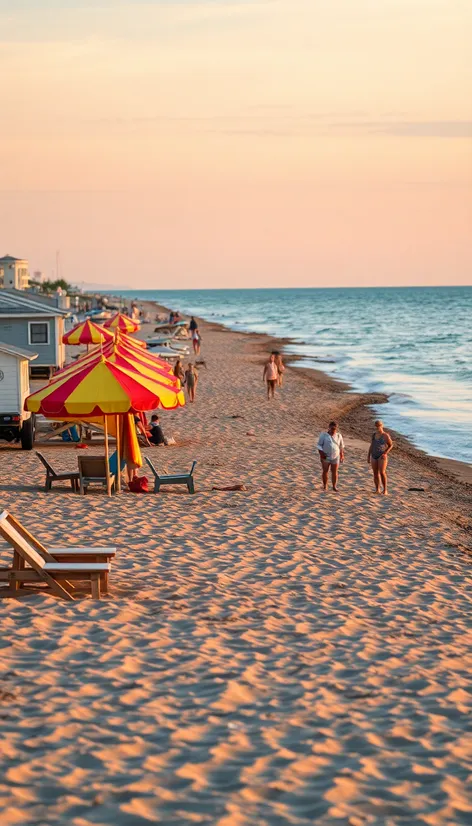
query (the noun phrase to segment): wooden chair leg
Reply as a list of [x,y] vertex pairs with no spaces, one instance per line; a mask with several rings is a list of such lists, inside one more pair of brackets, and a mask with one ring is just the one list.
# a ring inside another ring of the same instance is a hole
[[195,492],[193,479],[194,478],[190,477],[187,483],[188,491],[190,494],[194,494]]
[[20,590],[21,584],[19,580],[16,577],[14,572],[8,574],[9,591],[14,592]]
[[105,572],[101,574],[100,575],[100,588],[102,593],[108,593],[108,574],[109,573]]
[[100,573],[92,573],[91,576],[91,595],[93,599],[100,599]]

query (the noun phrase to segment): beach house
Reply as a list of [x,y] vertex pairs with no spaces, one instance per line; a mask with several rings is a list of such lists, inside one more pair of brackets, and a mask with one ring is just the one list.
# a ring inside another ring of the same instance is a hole
[[0,258],[0,288],[23,290],[28,289],[29,283],[29,278],[28,261],[24,259],[19,259],[10,255],[6,255]]
[[65,318],[71,313],[56,306],[57,302],[35,294],[19,290],[1,289],[0,294],[0,341],[29,352],[38,354],[30,369],[32,375],[51,374],[54,370],[63,366],[65,359],[65,347],[62,342]]

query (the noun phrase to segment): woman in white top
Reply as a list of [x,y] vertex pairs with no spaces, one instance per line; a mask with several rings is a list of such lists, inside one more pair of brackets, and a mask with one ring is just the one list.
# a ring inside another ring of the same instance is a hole
[[272,353],[269,360],[265,365],[263,373],[263,382],[267,382],[267,396],[268,400],[275,398],[275,390],[279,373],[276,361],[276,357],[274,353]]
[[192,333],[192,342],[195,355],[199,356],[201,347],[200,343],[201,341],[201,337],[198,328],[195,328]]
[[338,430],[338,425],[336,421],[331,421],[327,431],[320,434],[317,446],[319,452],[322,468],[322,477],[323,489],[327,491],[328,483],[328,473],[331,468],[332,486],[334,491],[338,490],[337,486],[339,463],[344,461],[344,443],[342,435]]

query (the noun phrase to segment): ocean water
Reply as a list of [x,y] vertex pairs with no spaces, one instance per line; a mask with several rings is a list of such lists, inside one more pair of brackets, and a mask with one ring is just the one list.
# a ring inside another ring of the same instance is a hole
[[349,383],[357,391],[387,393],[390,401],[374,410],[388,426],[409,437],[413,443],[430,454],[472,463],[472,287],[412,288],[201,290],[179,291],[164,290],[127,292],[126,296],[158,301],[168,307],[224,324],[234,330],[259,332],[293,339],[285,351],[303,356],[298,365],[315,367]]

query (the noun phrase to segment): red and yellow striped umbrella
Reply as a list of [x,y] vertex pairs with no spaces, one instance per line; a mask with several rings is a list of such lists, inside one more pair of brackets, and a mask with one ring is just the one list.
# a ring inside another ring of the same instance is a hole
[[141,349],[147,349],[146,342],[142,340],[137,338],[133,338],[133,337],[121,331],[118,331],[119,337],[120,340],[131,345],[131,346],[135,346]]
[[174,374],[164,370],[157,364],[139,358],[139,354],[137,355],[130,351],[126,352],[123,348],[116,347],[113,352],[109,356],[110,361],[114,363],[132,370],[137,373],[148,377],[158,381],[179,391],[181,387],[181,382]]
[[169,384],[139,373],[127,366],[118,364],[102,355],[98,360],[88,361],[73,371],[55,377],[48,385],[32,394],[25,400],[25,409],[51,418],[66,419],[70,417],[91,418],[99,416],[140,412],[159,408],[174,409],[185,404],[183,392],[175,386]]
[[119,330],[126,333],[133,333],[139,330],[140,324],[139,322],[132,319],[124,314],[118,312],[109,319],[105,320],[104,327],[114,330]]
[[64,344],[71,345],[87,345],[94,344],[98,345],[104,342],[113,340],[114,336],[110,331],[88,319],[78,324],[69,331],[63,335],[62,340]]
[[167,362],[139,348],[128,346],[124,342],[121,335],[117,341],[108,342],[101,348],[96,348],[55,373],[50,382],[55,382],[67,375],[71,375],[81,371],[86,366],[98,363],[103,355],[115,363],[120,363],[138,373],[156,378],[159,381],[178,390],[180,389],[180,382],[174,375]]
[[[129,337],[120,336],[114,349],[124,353],[135,358],[141,362],[149,365],[156,366],[163,372],[173,375],[173,366],[169,364],[166,360],[159,357],[150,351],[134,346],[135,341]],[[108,352],[111,352],[112,348],[109,344],[107,347]]]

